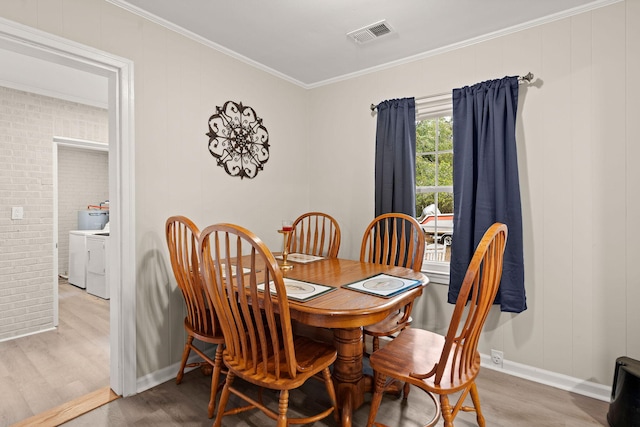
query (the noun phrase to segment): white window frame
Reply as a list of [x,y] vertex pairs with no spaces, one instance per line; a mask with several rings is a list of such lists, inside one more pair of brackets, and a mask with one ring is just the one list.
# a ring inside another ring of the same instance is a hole
[[[447,93],[416,99],[416,122],[430,119],[434,119],[445,116],[452,116],[452,93]],[[428,274],[430,281],[434,283],[449,284],[449,262],[429,261],[424,260],[422,268],[422,271]],[[453,186],[416,186],[416,194],[433,192],[437,194],[439,192],[446,192],[453,193]]]

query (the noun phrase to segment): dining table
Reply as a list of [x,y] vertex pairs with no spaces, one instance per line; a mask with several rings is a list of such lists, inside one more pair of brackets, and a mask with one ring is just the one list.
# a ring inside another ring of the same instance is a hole
[[[329,291],[304,301],[297,301],[289,297],[291,318],[305,325],[318,328],[328,328],[332,333],[332,339],[337,351],[337,358],[333,366],[333,375],[340,414],[341,426],[349,427],[353,424],[353,412],[365,402],[365,394],[372,389],[372,379],[363,372],[363,327],[379,322],[395,311],[400,309],[420,296],[429,282],[426,275],[407,268],[336,258],[324,258],[302,263],[291,262],[292,268],[284,271],[285,278],[330,287]],[[367,278],[380,277],[379,275],[395,277],[414,282],[413,286],[399,292],[386,296],[380,296],[351,288],[354,283],[365,283]]]

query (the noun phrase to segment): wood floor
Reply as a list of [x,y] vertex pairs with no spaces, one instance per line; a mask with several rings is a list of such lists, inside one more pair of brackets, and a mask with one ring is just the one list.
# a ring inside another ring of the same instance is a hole
[[[59,330],[0,343],[0,427],[5,427],[68,401],[82,397],[109,384],[108,302],[91,296],[72,286],[61,283],[60,292],[61,317]],[[607,403],[510,376],[488,369],[481,369],[478,385],[487,427],[569,427],[606,426]],[[210,379],[197,369],[186,374],[181,385],[176,385],[173,380],[134,396],[115,400],[63,424],[67,427],[137,426],[211,426],[213,421],[207,418],[207,408]],[[407,404],[391,396],[385,396],[376,421],[391,426],[409,427],[422,425],[432,414],[433,406],[422,392],[413,388]],[[305,412],[326,403],[322,384],[312,381],[300,391],[291,395],[291,408],[301,408]],[[260,427],[276,424],[257,410],[223,419],[223,426]],[[477,425],[473,414],[461,413],[456,419],[455,427],[468,427]],[[354,415],[354,426],[365,426],[370,405],[364,404]],[[277,397],[273,392],[267,392],[264,399],[276,407]],[[318,427],[337,425],[330,418],[313,424]]]
[[45,332],[0,343],[0,427],[8,426],[105,387],[109,386],[109,301],[91,295],[61,280],[59,284],[59,325],[56,330]]
[[[482,369],[478,381],[479,391],[487,427],[569,427],[606,426],[607,403],[514,377],[488,369]],[[66,423],[64,427],[105,426],[163,426],[211,426],[213,421],[207,418],[207,407],[210,378],[197,370],[187,373],[180,386],[171,381],[134,396],[116,400]],[[405,427],[422,426],[433,413],[433,406],[421,391],[413,388],[406,406],[401,400],[391,396],[385,396],[376,421],[392,427]],[[301,392],[292,392],[290,408],[303,408],[305,414],[326,403],[323,384],[311,380]],[[223,426],[236,427],[254,427],[275,426],[275,422],[269,419],[258,411],[252,411],[227,417],[223,420]],[[455,427],[466,427],[477,426],[474,414],[461,412],[455,420]],[[354,426],[365,426],[370,406],[365,403],[354,415]],[[277,394],[265,391],[265,399],[273,409],[277,408]],[[337,425],[331,417],[313,425],[318,427]],[[437,426],[444,426],[441,419]]]

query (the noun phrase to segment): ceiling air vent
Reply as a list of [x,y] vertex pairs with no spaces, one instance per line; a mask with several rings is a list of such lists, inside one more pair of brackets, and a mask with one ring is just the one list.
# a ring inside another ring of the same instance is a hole
[[361,44],[366,43],[393,32],[393,30],[389,24],[384,20],[368,25],[365,27],[346,33],[351,38],[357,43]]

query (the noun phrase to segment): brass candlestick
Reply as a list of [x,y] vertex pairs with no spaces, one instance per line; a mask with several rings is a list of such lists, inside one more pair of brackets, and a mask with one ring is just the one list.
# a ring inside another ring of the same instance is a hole
[[294,268],[293,264],[289,263],[287,259],[288,257],[288,247],[289,237],[291,233],[292,229],[282,229],[277,231],[283,235],[284,244],[283,248],[282,257],[283,260],[280,266],[281,269],[286,271]]

